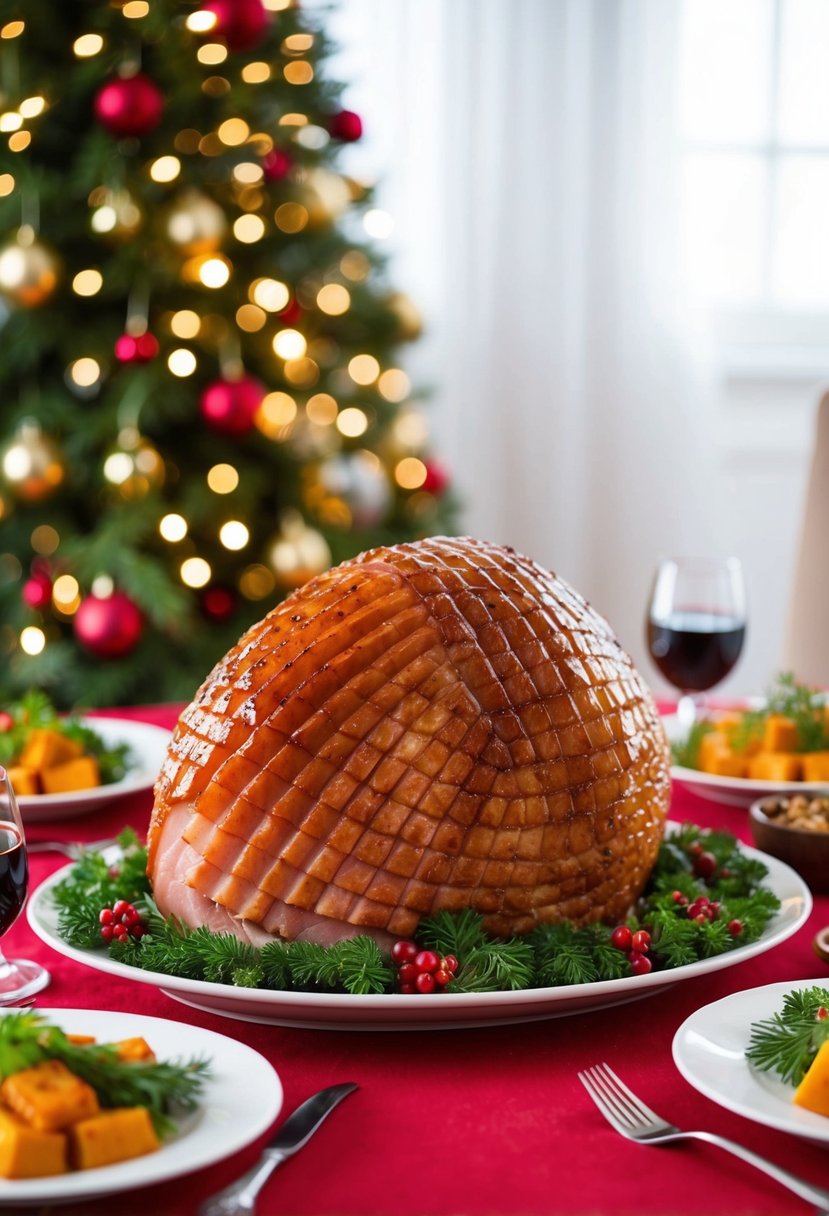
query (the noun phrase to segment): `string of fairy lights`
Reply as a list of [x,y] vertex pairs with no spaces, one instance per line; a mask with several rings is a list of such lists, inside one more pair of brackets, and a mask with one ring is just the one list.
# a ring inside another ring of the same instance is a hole
[[[360,248],[348,249],[326,273],[306,273],[295,284],[264,274],[244,283],[232,320],[212,309],[209,297],[240,277],[232,246],[253,247],[275,229],[286,236],[315,231],[340,220],[365,188],[323,164],[296,170],[286,146],[321,152],[333,134],[299,109],[279,114],[277,133],[253,129],[243,117],[230,116],[209,131],[177,130],[170,149],[139,166],[147,182],[170,192],[161,212],[162,234],[178,254],[181,281],[205,295],[205,308],[152,309],[146,285],[137,280],[127,303],[124,326],[110,358],[80,350],[62,373],[66,388],[79,400],[93,400],[119,370],[160,360],[175,381],[203,378],[206,358],[219,364],[221,378],[196,391],[203,423],[230,439],[254,429],[274,443],[291,443],[302,460],[302,509],[286,509],[264,553],[253,553],[239,571],[236,590],[248,600],[265,599],[276,587],[291,588],[332,563],[326,539],[305,517],[332,528],[371,527],[384,519],[398,491],[412,522],[428,516],[448,484],[444,471],[424,454],[429,432],[406,372],[362,351],[344,360],[336,342],[303,326],[305,316],[344,317],[374,268]],[[62,261],[40,234],[37,200],[27,194],[25,173],[0,172],[0,197],[20,195],[21,224],[0,249],[0,294],[11,308],[36,309],[51,298],[61,282]],[[55,439],[33,417],[25,418],[0,454],[0,519],[16,505],[45,502],[62,487],[68,470]],[[140,429],[140,402],[124,392],[117,433],[100,466],[102,484],[121,501],[137,501],[164,485],[169,471],[164,457]],[[92,300],[106,289],[106,249],[131,241],[148,221],[144,199],[123,184],[98,184],[88,195],[88,231],[102,242],[102,260],[73,270],[69,288],[79,301]],[[112,599],[118,591],[105,571],[85,590],[70,570],[45,571],[62,540],[52,523],[40,523],[32,530],[33,574],[24,582],[23,597],[30,609],[67,621],[80,614],[87,598]],[[125,67],[95,98],[95,117],[116,138],[133,139],[158,125],[164,98],[137,63]],[[233,47],[228,9],[214,0],[186,15],[205,94],[221,98],[232,86],[223,71]],[[230,613],[233,604],[220,596],[209,559],[194,547],[191,520],[159,499],[158,537],[177,554],[177,575],[184,588],[213,594],[214,618]],[[233,68],[246,86],[264,86],[277,73],[299,89],[314,80],[313,32],[294,32],[282,39],[278,63],[253,58]],[[231,504],[241,476],[230,458],[210,466],[205,475],[208,491],[232,506],[216,512],[216,544],[244,556],[253,536],[249,522]],[[0,136],[12,154],[23,155],[37,143],[38,122],[55,102],[39,93],[9,101],[7,90],[0,107]],[[228,184],[236,216],[187,180],[186,158],[222,156],[237,149]],[[265,337],[282,387],[274,391],[245,370],[240,351],[251,334]],[[403,341],[418,336],[421,322],[408,296],[394,292],[387,297]],[[359,443],[376,422],[371,396],[396,408],[380,453]],[[383,241],[393,229],[390,215],[372,206],[359,214],[364,236]],[[106,36],[91,31],[76,38],[71,51],[79,63],[107,52]],[[24,625],[18,641],[25,654],[39,654],[48,642],[48,631],[43,622]],[[150,0],[126,0],[119,8],[124,21],[139,22],[151,12]],[[358,116],[342,110],[335,136],[346,142],[361,134]],[[26,38],[24,18],[0,25],[0,48]],[[292,175],[300,188],[273,207],[267,187]],[[271,15],[291,6],[291,0],[252,0],[249,12]],[[124,103],[126,88],[140,113],[137,124]]]

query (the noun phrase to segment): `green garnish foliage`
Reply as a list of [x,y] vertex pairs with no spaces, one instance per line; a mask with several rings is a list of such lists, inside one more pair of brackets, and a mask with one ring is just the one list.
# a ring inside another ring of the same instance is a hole
[[158,1134],[163,1136],[176,1129],[170,1112],[187,1112],[195,1109],[205,1080],[209,1074],[207,1061],[194,1059],[188,1062],[128,1062],[119,1060],[115,1046],[102,1044],[76,1044],[70,1041],[61,1029],[47,1023],[38,1012],[15,1012],[0,1018],[0,1079],[50,1059],[60,1060],[74,1074],[93,1087],[103,1107],[143,1106],[148,1109]]
[[829,1037],[829,1018],[825,1014],[829,1008],[829,989],[818,986],[795,990],[784,997],[782,1009],[770,1018],[751,1025],[749,1046],[746,1052],[747,1058],[758,1070],[776,1072],[784,1082],[798,1085],[811,1065],[820,1047]]
[[[97,914],[121,897],[138,906],[147,930],[142,938],[111,942],[108,952],[120,962],[158,973],[252,988],[378,994],[394,992],[397,969],[370,936],[359,936],[325,947],[310,942],[271,942],[260,948],[203,928],[191,929],[174,918],[164,918],[154,903],[146,873],[147,854],[130,829],[119,840],[125,857],[114,869],[98,854],[87,854],[54,889],[60,936],[81,949],[104,949]],[[764,884],[767,867],[744,852],[733,835],[684,824],[662,843],[648,886],[626,922],[632,930],[645,929],[651,934],[650,958],[655,971],[674,968],[729,951],[759,938],[780,907],[778,899]],[[503,940],[487,935],[481,915],[467,909],[455,915],[444,911],[423,919],[417,929],[418,945],[442,955],[453,954],[460,962],[449,992],[486,992],[588,983],[631,975],[627,955],[610,944],[610,927],[598,923],[578,928],[568,923],[540,926],[526,936]],[[720,904],[717,918],[699,923],[688,918],[686,907],[701,895]],[[714,873],[704,881],[694,874],[694,856],[703,849],[716,859]],[[733,937],[727,926],[738,919],[741,932]],[[688,901],[684,905],[675,898],[677,892]]]
[[713,731],[714,727],[713,723],[709,720],[702,718],[693,723],[687,736],[683,739],[674,740],[671,744],[672,759],[675,765],[692,769],[699,768],[699,751],[702,738]]
[[77,715],[62,718],[47,695],[38,689],[25,694],[19,701],[0,705],[0,709],[11,717],[12,725],[0,733],[0,766],[9,767],[20,755],[32,730],[46,728],[56,730],[81,744],[84,752],[97,758],[101,784],[110,784],[122,779],[134,762],[128,744],[122,744],[109,748],[95,730],[81,723]]

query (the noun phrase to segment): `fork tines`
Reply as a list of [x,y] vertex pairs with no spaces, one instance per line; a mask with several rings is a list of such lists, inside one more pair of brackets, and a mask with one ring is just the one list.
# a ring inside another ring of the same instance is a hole
[[580,1080],[601,1112],[616,1129],[623,1133],[632,1132],[646,1123],[653,1125],[664,1124],[664,1120],[638,1098],[605,1062],[591,1067],[578,1074]]

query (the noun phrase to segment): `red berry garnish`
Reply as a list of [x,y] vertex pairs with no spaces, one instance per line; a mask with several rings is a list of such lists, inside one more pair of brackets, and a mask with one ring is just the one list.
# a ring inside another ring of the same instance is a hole
[[146,931],[143,925],[139,923],[135,923],[130,926],[128,933],[137,940],[144,936]]
[[421,973],[428,974],[432,974],[438,970],[440,963],[440,957],[433,951],[426,950],[418,953],[414,959],[414,964]]
[[101,936],[105,941],[109,941],[112,939],[114,932],[114,927],[110,924],[104,924],[101,929]]
[[687,909],[687,914],[689,918],[695,920],[700,923],[708,919],[709,902],[706,897],[700,896],[691,903]]
[[710,920],[714,920],[718,917],[720,909],[720,905],[719,901],[710,901],[708,907],[708,915]]
[[728,922],[728,932],[733,937],[737,937],[741,935],[743,931],[743,925],[741,921],[735,918]]
[[123,921],[128,926],[132,926],[140,922],[141,918],[141,913],[133,906],[131,906],[123,915]]
[[116,918],[120,918],[132,906],[127,901],[120,899],[114,903],[112,910]]
[[417,994],[418,990],[413,984],[402,984],[400,987],[400,994],[413,995]]
[[0,711],[0,733],[5,733],[11,729],[13,725],[13,718],[7,711]]
[[708,879],[713,876],[717,868],[717,861],[715,855],[707,851],[703,851],[696,855],[693,865],[694,872],[699,878]]
[[432,973],[423,971],[418,975],[415,983],[417,991],[424,994],[433,992],[435,987],[435,977]]
[[629,950],[632,944],[633,934],[630,928],[625,925],[619,925],[612,931],[610,940],[612,945],[621,950]]
[[111,925],[115,918],[113,910],[109,908],[103,908],[99,914],[99,923],[102,925]]
[[829,1012],[824,1006],[820,1006],[817,1010],[815,1016],[817,1020],[824,1020],[828,1015],[829,1017]]
[[651,941],[651,934],[645,930],[639,930],[633,934],[631,944],[633,950],[643,953],[648,951]]
[[416,943],[410,940],[399,940],[392,945],[391,954],[393,962],[399,966],[403,964],[411,963],[419,952]]
[[688,899],[680,890],[674,890],[671,896],[674,902],[682,906],[688,905]]
[[643,953],[635,950],[631,950],[628,956],[632,970],[635,975],[643,975],[649,973],[652,969],[652,964],[650,959]]
[[450,972],[440,967],[434,974],[435,984],[439,987],[446,987],[451,982],[452,976]]
[[398,979],[401,984],[414,984],[418,974],[421,974],[413,962],[407,962],[400,966],[398,973]]
[[454,955],[450,954],[445,956],[441,959],[441,968],[453,974],[456,972],[458,967],[458,960]]

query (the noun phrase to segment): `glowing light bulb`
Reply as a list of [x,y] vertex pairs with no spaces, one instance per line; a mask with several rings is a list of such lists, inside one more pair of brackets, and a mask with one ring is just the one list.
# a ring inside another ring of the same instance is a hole
[[186,340],[191,339],[197,336],[201,327],[201,319],[195,311],[189,310],[181,310],[173,314],[170,323],[171,332],[178,338]]
[[176,180],[181,170],[181,162],[176,156],[166,155],[157,159],[150,165],[149,172],[151,179],[158,183],[166,183]]
[[425,464],[416,457],[405,457],[396,464],[394,472],[395,479],[401,488],[409,490],[416,489],[423,485],[427,476],[427,469]]
[[87,269],[77,273],[73,279],[72,284],[72,289],[77,295],[85,297],[93,296],[99,292],[103,284],[103,278],[100,272],[96,269]]
[[171,543],[177,542],[183,539],[187,535],[188,529],[188,524],[184,517],[176,513],[169,513],[162,518],[159,523],[159,532],[163,539]]
[[171,373],[180,378],[185,378],[193,374],[197,367],[197,360],[195,354],[187,348],[179,348],[169,353],[167,364]]
[[300,331],[289,327],[278,332],[272,340],[272,345],[275,352],[280,358],[287,360],[300,358],[305,354],[307,347],[306,339]]
[[104,42],[103,37],[99,34],[92,33],[83,35],[76,39],[73,45],[73,51],[77,58],[87,58],[92,57],[100,52],[103,48]]
[[280,312],[286,307],[290,300],[290,291],[284,283],[270,278],[262,278],[254,282],[249,290],[249,296],[253,303],[268,312]]
[[338,414],[336,421],[337,429],[346,437],[356,437],[364,433],[368,426],[368,418],[365,412],[358,407],[347,407]]
[[239,486],[239,472],[230,464],[223,463],[212,466],[207,475],[207,482],[210,489],[216,494],[227,494],[232,492]]
[[43,630],[35,626],[27,626],[21,631],[20,638],[20,647],[27,655],[34,656],[39,654],[44,650],[46,643],[46,637]]
[[249,530],[243,522],[236,520],[229,520],[221,526],[219,533],[219,538],[223,546],[229,550],[236,551],[243,549],[248,543],[250,536]]
[[380,372],[380,366],[378,361],[375,357],[368,354],[360,354],[353,357],[348,364],[348,373],[355,383],[365,386],[372,384],[377,378]]
[[207,561],[198,557],[184,559],[180,567],[180,576],[183,583],[192,588],[199,588],[205,586],[210,580],[212,573],[211,567]]
[[347,289],[340,284],[331,283],[323,286],[317,294],[316,299],[317,305],[321,311],[329,315],[336,316],[341,315],[347,311],[351,303],[351,296]]

